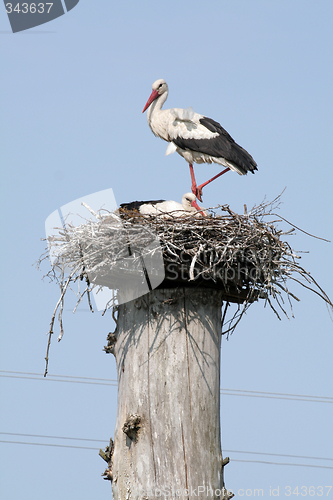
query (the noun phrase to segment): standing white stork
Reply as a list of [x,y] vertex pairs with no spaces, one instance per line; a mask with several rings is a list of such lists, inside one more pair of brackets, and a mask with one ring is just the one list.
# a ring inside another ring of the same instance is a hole
[[207,212],[197,204],[195,195],[192,193],[187,193],[183,195],[181,204],[172,200],[169,201],[163,200],[137,201],[129,203],[124,203],[120,205],[120,209],[131,211],[133,210],[137,211],[143,215],[160,215],[163,217],[180,217],[192,214],[195,214],[201,216],[208,216]]
[[[168,86],[164,79],[158,79],[152,85],[152,92],[143,110],[144,113],[148,107],[147,116],[148,124],[155,135],[170,143],[167,149],[167,155],[177,151],[189,164],[192,183],[192,191],[201,202],[202,200],[202,188],[229,170],[233,170],[242,176],[257,169],[257,164],[249,153],[235,142],[225,129],[217,122],[200,114],[194,112],[192,108],[184,109],[176,108],[161,110],[168,96]],[[201,185],[197,186],[192,163],[217,163],[226,167],[223,171]]]

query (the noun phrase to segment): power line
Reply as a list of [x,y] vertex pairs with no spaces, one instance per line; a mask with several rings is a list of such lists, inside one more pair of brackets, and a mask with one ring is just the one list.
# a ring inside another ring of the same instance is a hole
[[[98,451],[98,448],[92,447],[87,447],[71,445],[66,445],[51,443],[43,443],[27,442],[0,440],[0,443],[28,445],[65,448],[78,449],[82,449]],[[274,465],[306,467],[314,468],[329,469],[333,469],[333,467],[320,465],[308,464],[283,463],[279,462],[272,462],[261,460],[249,460],[235,459],[231,459],[231,461],[238,462],[254,463]]]
[[113,386],[117,386],[117,383],[111,383],[91,382],[87,381],[71,380],[61,380],[54,378],[48,377],[45,379],[42,375],[41,378],[25,376],[5,375],[0,374],[0,377],[19,379],[41,380],[46,380],[52,382],[59,382],[72,383],[85,384],[92,385]]
[[[74,377],[68,376],[68,380],[66,380],[67,376],[63,376],[51,375],[46,378],[41,374],[27,373],[24,375],[6,374],[0,373],[0,377],[9,378],[19,379],[42,380],[40,381],[46,380],[52,382],[58,382],[73,383],[93,385],[112,386],[117,386],[117,381],[110,379],[90,379],[94,381],[89,381],[88,376],[86,379],[88,380],[70,380],[71,378],[76,379],[80,378],[85,379],[84,377]],[[93,380],[108,380],[108,382],[99,382]],[[23,372],[9,372],[12,373],[25,373]],[[53,377],[64,377],[61,379],[51,377]]]
[[114,382],[117,383],[117,380],[115,379],[96,378],[92,377],[74,376],[68,375],[60,375],[50,374],[46,377],[44,377],[43,373],[30,372],[14,371],[4,370],[0,370],[0,373],[18,374],[23,375],[29,375],[41,377],[46,380],[49,380],[50,377],[68,378],[73,379],[87,380],[94,381]]
[[306,467],[315,468],[328,469],[332,469],[333,471],[333,467],[310,464],[302,464],[290,463],[272,462],[266,461],[252,460],[232,459],[230,461],[240,462],[255,463],[265,464],[274,465],[291,466]]
[[[328,403],[332,404],[333,400],[331,401],[325,398],[326,399],[311,399],[310,400],[311,396],[307,397],[302,397],[302,395],[295,397],[275,396],[273,392],[271,396],[267,395],[256,394],[254,393],[257,391],[251,391],[255,394],[249,394],[245,393],[244,394],[238,393],[232,393],[222,392],[225,390],[221,388],[220,392],[221,394],[229,396],[236,396],[251,397],[269,399],[285,400],[296,401],[301,401],[319,403]],[[317,396],[313,397],[316,398],[320,398]],[[240,389],[239,392],[243,392]],[[232,391],[231,388],[230,391]]]
[[28,442],[10,441],[4,440],[0,440],[0,443],[18,444],[21,445],[33,445],[40,446],[53,447],[68,448],[77,449],[98,450],[98,448],[92,447],[87,447],[71,445],[66,445],[51,443],[42,443]]
[[68,440],[83,441],[96,442],[103,443],[109,441],[107,440],[101,440],[84,438],[68,437],[59,436],[45,435],[28,434],[22,433],[2,432],[0,432],[1,435],[19,436],[24,437],[29,437],[42,438],[51,439]]
[[[51,439],[63,440],[84,441],[100,443],[106,443],[109,441],[106,439],[93,439],[63,436],[46,435],[32,434],[23,433],[5,432],[0,431],[0,435],[27,437]],[[282,454],[265,452],[233,450],[224,449],[223,452],[226,453],[254,454],[259,455],[274,456],[281,457],[296,458],[305,459],[318,460],[333,461],[333,458],[321,457],[308,456],[300,455]],[[86,449],[98,449],[96,448],[88,448]],[[30,444],[29,442],[25,444]]]
[[[117,380],[100,378],[85,377],[62,375],[50,375],[45,379],[42,373],[22,372],[0,370],[0,377],[37,380],[46,380],[56,382],[76,383],[94,385],[113,386],[117,386]],[[251,397],[271,399],[279,399],[297,401],[315,402],[324,403],[333,403],[333,397],[285,393],[280,393],[270,392],[233,389],[222,388],[220,391],[221,395]]]
[[222,389],[220,390],[237,392],[254,393],[266,395],[270,395],[272,394],[282,396],[287,396],[304,397],[313,398],[333,400],[333,397],[323,396],[303,395],[287,393],[277,393],[273,392],[257,391],[246,390],[230,389]]
[[[286,457],[293,458],[309,459],[318,460],[324,460],[333,461],[333,458],[316,457],[310,456],[304,456],[285,454],[269,453],[249,451],[229,450],[223,450],[223,452],[232,453],[250,454],[254,454],[272,456]],[[2,434],[1,431],[0,434]]]

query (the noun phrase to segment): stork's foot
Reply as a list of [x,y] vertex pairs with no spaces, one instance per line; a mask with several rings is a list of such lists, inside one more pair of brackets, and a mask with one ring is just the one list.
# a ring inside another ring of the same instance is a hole
[[192,192],[197,198],[201,203],[202,201],[202,186],[197,187],[194,171],[193,166],[192,164],[189,164],[191,179],[192,183],[191,188]]
[[201,203],[202,201],[202,190],[201,186],[197,187],[197,185],[192,184],[191,191],[192,189],[192,192]]

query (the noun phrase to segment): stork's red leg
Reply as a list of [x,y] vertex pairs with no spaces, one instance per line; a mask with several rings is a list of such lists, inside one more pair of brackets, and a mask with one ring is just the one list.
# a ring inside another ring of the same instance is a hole
[[[209,180],[202,184],[197,187],[196,188],[198,194],[196,195],[199,200],[202,201],[201,198],[202,194],[202,190],[205,186],[213,181],[231,169],[228,166],[227,168]],[[192,189],[193,193],[194,192],[193,190],[193,186]],[[200,196],[200,198],[198,197]],[[198,195],[199,193],[199,196]]]
[[191,189],[194,195],[195,194],[196,196],[196,188],[197,188],[195,176],[193,166],[192,164],[189,164],[191,179],[192,182]]
[[189,164],[190,170],[191,179],[192,183],[191,188],[193,194],[195,194],[195,195],[200,202],[202,202],[202,189],[198,188],[196,182],[193,166],[192,164]]
[[202,191],[200,190],[198,190],[195,177],[193,166],[192,164],[189,164],[191,179],[192,183],[191,188],[193,194],[198,198],[201,203],[202,201],[202,197],[201,199]]
[[231,169],[228,167],[212,178],[204,183],[198,186],[197,186],[194,172],[193,165],[189,163],[192,184],[191,189],[192,191],[200,202],[202,202],[202,189],[207,185],[225,173]]

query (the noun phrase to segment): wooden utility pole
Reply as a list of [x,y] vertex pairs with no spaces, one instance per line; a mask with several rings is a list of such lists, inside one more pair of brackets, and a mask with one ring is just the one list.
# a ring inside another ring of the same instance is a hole
[[[125,211],[102,217],[76,227],[69,225],[65,231],[47,240],[58,256],[49,274],[56,277],[61,285],[61,295],[55,308],[50,325],[45,374],[47,374],[48,356],[57,308],[62,335],[63,300],[70,283],[85,278],[88,287],[78,294],[78,304],[86,293],[90,305],[91,285],[118,289],[118,315],[116,331],[108,335],[108,345],[104,348],[115,355],[118,373],[118,406],[115,438],[101,455],[109,465],[103,475],[112,482],[114,500],[152,500],[156,498],[204,499],[209,498],[224,500],[231,498],[232,492],[225,490],[223,469],[229,459],[222,459],[220,436],[220,370],[221,316],[222,302],[226,303],[224,314],[230,301],[243,305],[229,321],[228,334],[233,331],[247,309],[255,301],[263,298],[279,318],[278,310],[287,315],[284,308],[285,298],[299,300],[286,286],[290,279],[299,282],[307,281],[307,288],[316,293],[333,309],[331,300],[308,272],[296,263],[295,252],[280,236],[291,232],[283,232],[275,226],[274,204],[279,198],[270,203],[263,203],[242,215],[236,214],[226,205],[220,207],[222,214],[211,217],[143,217],[136,212]],[[68,267],[72,271],[65,279],[64,270]],[[264,221],[265,216],[274,216],[274,221]],[[108,301],[104,309],[111,307]]]
[[109,468],[106,473],[112,481],[113,500],[167,498],[228,498],[226,490],[223,495],[223,464],[220,435],[220,359],[222,291],[204,288],[183,288],[157,289],[144,296],[119,306],[116,331],[109,336],[109,350],[115,355],[118,374],[118,407],[113,449],[109,451]]

